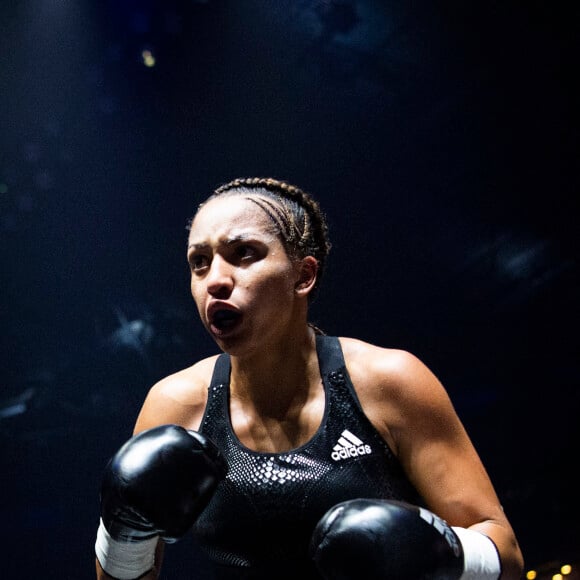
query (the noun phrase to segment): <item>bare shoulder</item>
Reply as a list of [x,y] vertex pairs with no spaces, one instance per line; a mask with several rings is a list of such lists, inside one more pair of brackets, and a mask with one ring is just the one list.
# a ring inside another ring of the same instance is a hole
[[347,368],[354,382],[362,388],[367,384],[389,390],[393,394],[403,386],[407,392],[409,387],[414,387],[419,389],[427,383],[431,383],[434,375],[418,357],[410,352],[402,349],[380,347],[358,339],[341,337],[340,340],[344,355]]
[[149,391],[139,414],[135,428],[135,433],[163,424],[177,424],[189,429],[198,429],[201,421],[207,400],[207,392],[218,354],[197,362],[193,365],[165,377],[152,386]]
[[165,377],[152,386],[147,397],[164,398],[169,398],[180,404],[190,404],[195,403],[200,396],[205,400],[206,396],[204,394],[210,382],[217,357],[216,355],[197,362],[193,365]]

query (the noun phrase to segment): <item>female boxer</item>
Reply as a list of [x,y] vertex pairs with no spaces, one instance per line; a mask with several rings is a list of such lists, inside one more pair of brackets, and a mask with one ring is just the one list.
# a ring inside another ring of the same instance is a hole
[[[133,437],[110,463],[103,483],[101,521],[96,542],[97,578],[159,578],[164,541],[172,541],[190,528],[212,564],[212,578],[320,578],[335,579],[382,578],[520,579],[524,562],[514,532],[485,469],[442,384],[428,367],[410,352],[371,344],[355,338],[327,336],[308,322],[309,306],[320,284],[330,248],[326,220],[316,200],[295,186],[269,178],[246,178],[222,185],[199,207],[190,224],[187,253],[191,274],[191,290],[201,321],[222,352],[162,379],[149,391],[136,423]],[[365,300],[363,293],[350,299]]]

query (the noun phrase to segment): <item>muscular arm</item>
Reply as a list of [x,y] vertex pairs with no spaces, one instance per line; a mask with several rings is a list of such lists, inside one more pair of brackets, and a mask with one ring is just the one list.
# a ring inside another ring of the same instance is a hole
[[427,503],[427,507],[454,526],[470,528],[489,537],[497,547],[502,564],[502,578],[516,580],[521,577],[523,558],[513,530],[504,512],[487,472],[455,410],[446,391],[438,379],[419,359],[407,352],[382,349],[354,341],[346,344],[345,353],[357,353],[356,358],[348,357],[352,362],[352,377],[365,412],[392,447],[408,476]]

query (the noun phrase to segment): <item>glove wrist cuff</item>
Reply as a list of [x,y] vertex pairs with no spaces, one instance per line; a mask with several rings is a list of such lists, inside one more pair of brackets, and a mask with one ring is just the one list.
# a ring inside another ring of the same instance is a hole
[[101,518],[95,544],[95,554],[103,570],[110,576],[119,580],[134,580],[142,576],[154,567],[155,553],[158,536],[133,542],[118,541],[112,538],[106,529]]
[[459,580],[496,580],[500,577],[501,571],[501,564],[498,552],[496,546],[490,538],[483,534],[474,530],[458,527],[451,527],[459,539],[463,549],[464,557],[464,571]]

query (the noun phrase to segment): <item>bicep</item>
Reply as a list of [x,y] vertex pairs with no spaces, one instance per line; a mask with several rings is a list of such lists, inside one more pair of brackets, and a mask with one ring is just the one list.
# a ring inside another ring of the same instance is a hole
[[412,480],[431,509],[452,524],[467,527],[479,521],[497,517],[499,502],[487,472],[473,444],[455,412],[441,410],[441,417],[447,417],[447,421],[431,420],[427,415],[422,423],[432,423],[426,427],[421,423],[406,436],[410,439],[404,443],[401,461]]

